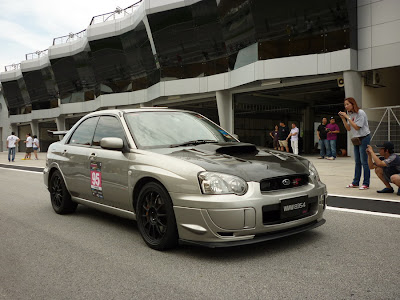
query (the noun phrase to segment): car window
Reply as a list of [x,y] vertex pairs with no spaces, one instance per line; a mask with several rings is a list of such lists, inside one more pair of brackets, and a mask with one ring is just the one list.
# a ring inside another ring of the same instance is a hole
[[100,146],[100,140],[105,137],[114,137],[121,138],[126,144],[125,140],[126,142],[124,131],[120,122],[118,119],[112,116],[101,116],[96,128],[94,137],[92,145],[95,146]]
[[137,112],[126,114],[125,117],[136,143],[141,148],[149,148],[166,147],[180,144],[191,141],[228,142],[235,142],[236,140],[225,131],[199,114],[175,111],[176,112]]
[[87,145],[91,145],[91,143],[93,136],[99,117],[94,117],[87,119],[80,124],[76,129],[72,135],[69,141],[70,144]]

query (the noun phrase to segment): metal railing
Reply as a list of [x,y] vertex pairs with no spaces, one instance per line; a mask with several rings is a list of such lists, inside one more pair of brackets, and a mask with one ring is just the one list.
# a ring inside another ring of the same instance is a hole
[[16,70],[20,69],[20,63],[16,64],[13,64],[5,66],[5,70],[6,72],[9,71]]
[[368,117],[368,120],[371,133],[371,144],[382,144],[386,141],[391,141],[395,146],[395,151],[398,153],[400,150],[400,106],[387,106],[389,107],[367,108],[364,109]]
[[122,18],[133,13],[136,9],[139,3],[140,3],[144,0],[140,0],[124,9],[122,9],[119,7],[116,8],[115,11],[99,15],[93,17],[90,23],[90,25],[92,25],[104,22],[111,20],[115,20],[121,18]]
[[77,33],[70,33],[67,35],[59,37],[54,38],[53,41],[53,45],[56,45],[65,43],[76,40],[82,38],[86,36],[86,29],[83,30]]
[[48,49],[44,49],[46,50],[39,50],[32,53],[29,53],[25,55],[27,61],[28,60],[38,58],[40,58],[42,56],[47,56],[48,54]]

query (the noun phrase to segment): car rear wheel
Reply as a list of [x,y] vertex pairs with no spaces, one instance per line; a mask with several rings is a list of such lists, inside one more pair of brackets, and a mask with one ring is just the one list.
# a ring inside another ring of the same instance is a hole
[[154,182],[145,184],[139,194],[136,209],[138,228],[144,240],[149,247],[158,250],[163,250],[175,247],[177,245],[178,237],[176,222],[171,199],[167,191],[159,184]]
[[77,203],[73,202],[62,177],[60,171],[55,171],[52,175],[50,181],[50,195],[52,206],[55,212],[59,214],[64,214],[73,213],[77,207]]

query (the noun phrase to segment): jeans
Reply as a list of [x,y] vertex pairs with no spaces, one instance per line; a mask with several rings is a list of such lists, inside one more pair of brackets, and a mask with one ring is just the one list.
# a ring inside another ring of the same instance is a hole
[[336,158],[336,140],[328,140],[329,146],[330,146],[331,156],[335,158]]
[[320,156],[324,158],[325,156],[329,157],[331,156],[330,145],[328,140],[326,139],[320,139],[319,142],[320,152]]
[[12,148],[8,148],[8,158],[9,162],[10,160],[14,161],[15,157],[16,149],[15,147],[10,147]]
[[355,169],[355,173],[354,178],[352,184],[358,186],[361,178],[362,168],[364,172],[364,176],[363,185],[369,186],[370,182],[370,170],[368,164],[368,156],[366,152],[367,147],[370,143],[371,138],[370,134],[362,139],[361,145],[357,146],[354,146]]

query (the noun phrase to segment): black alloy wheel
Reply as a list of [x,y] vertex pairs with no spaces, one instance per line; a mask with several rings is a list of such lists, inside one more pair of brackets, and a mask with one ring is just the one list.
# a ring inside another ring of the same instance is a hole
[[138,227],[143,238],[147,245],[152,248],[158,250],[164,250],[176,246],[178,237],[175,218],[173,210],[172,202],[168,193],[159,183],[151,182],[145,185],[139,194],[136,210]]
[[62,177],[60,171],[55,171],[52,175],[50,181],[49,189],[52,206],[55,212],[59,214],[66,214],[71,213],[75,211],[77,207],[77,203],[73,202]]

